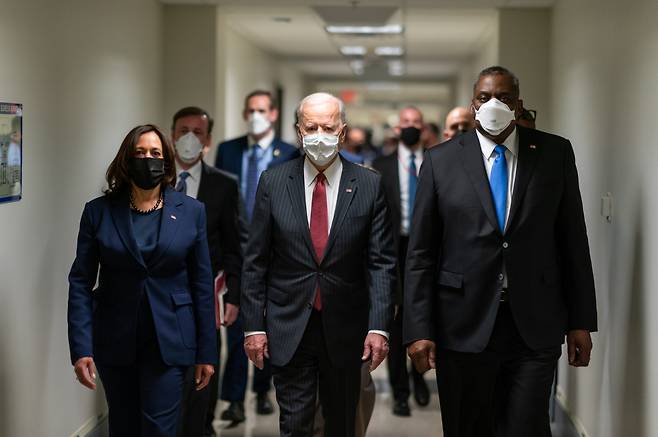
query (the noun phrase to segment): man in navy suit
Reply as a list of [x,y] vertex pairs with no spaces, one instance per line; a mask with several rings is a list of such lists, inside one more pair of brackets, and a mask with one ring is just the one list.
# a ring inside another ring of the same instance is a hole
[[[269,91],[257,90],[247,95],[244,106],[243,117],[248,126],[248,134],[219,144],[216,160],[216,167],[237,176],[245,206],[246,219],[250,222],[254,207],[257,186],[262,171],[300,156],[296,147],[277,138],[273,126],[279,115],[273,96]],[[245,420],[244,409],[244,401],[247,383],[248,361],[243,349],[243,330],[239,318],[237,322],[227,328],[228,346],[228,357],[222,384],[221,399],[231,403],[221,416],[222,420],[229,420],[233,422],[241,422]],[[258,414],[272,414],[273,408],[267,394],[270,389],[271,372],[268,363],[263,370],[255,369],[252,389],[257,395],[256,410]],[[226,310],[228,315],[237,314],[239,307],[239,303],[228,302]]]

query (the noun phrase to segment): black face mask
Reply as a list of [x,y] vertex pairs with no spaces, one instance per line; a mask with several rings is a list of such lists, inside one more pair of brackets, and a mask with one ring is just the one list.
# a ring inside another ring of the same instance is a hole
[[400,141],[404,144],[409,147],[416,145],[420,141],[421,130],[415,127],[411,126],[407,127],[401,129],[400,136]]
[[164,160],[157,158],[133,158],[128,161],[128,172],[132,180],[138,188],[149,190],[154,188],[161,183],[164,177]]

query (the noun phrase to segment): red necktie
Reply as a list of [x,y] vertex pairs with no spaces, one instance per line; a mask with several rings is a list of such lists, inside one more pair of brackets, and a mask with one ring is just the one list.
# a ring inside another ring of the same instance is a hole
[[[311,210],[310,229],[312,242],[315,250],[318,262],[321,262],[323,257],[328,238],[328,216],[327,209],[326,186],[325,184],[326,178],[323,173],[319,173],[316,177],[316,183],[313,194]],[[313,306],[316,310],[320,311],[322,307],[320,288],[318,284],[315,300]]]

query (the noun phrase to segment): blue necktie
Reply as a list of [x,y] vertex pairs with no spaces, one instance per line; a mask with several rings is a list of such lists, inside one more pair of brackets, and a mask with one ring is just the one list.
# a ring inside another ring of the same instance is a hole
[[179,174],[179,179],[177,184],[175,188],[175,190],[179,192],[186,193],[187,186],[186,181],[187,177],[189,177],[190,173],[186,171],[184,171]]
[[246,209],[248,219],[250,222],[252,216],[255,203],[256,192],[258,183],[259,175],[258,169],[259,159],[258,153],[260,148],[259,144],[253,144],[251,152],[248,162],[245,199]]
[[415,162],[415,154],[411,153],[410,157],[409,170],[409,187],[408,192],[409,196],[408,201],[408,214],[409,222],[411,225],[411,220],[413,215],[414,205],[416,195],[417,187],[417,170]]
[[504,233],[507,204],[508,182],[508,175],[507,164],[505,155],[506,147],[502,145],[496,145],[495,150],[496,156],[492,168],[490,176],[490,185],[499,226],[502,233]]

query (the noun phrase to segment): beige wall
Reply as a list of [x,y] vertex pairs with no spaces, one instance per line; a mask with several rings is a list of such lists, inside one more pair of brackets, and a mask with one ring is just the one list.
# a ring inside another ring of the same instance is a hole
[[[658,146],[655,136],[658,65],[658,29],[653,22],[658,15],[658,3],[650,0],[637,0],[632,6],[612,0],[589,0],[577,2],[560,0],[554,8],[551,29],[551,96],[552,130],[571,138],[576,152],[597,285],[600,332],[596,335],[592,366],[586,370],[561,369],[561,390],[568,406],[589,436],[604,437],[632,436],[645,437],[658,435],[658,373],[654,369],[658,358],[658,319],[655,315],[658,305],[658,235],[654,214],[658,212],[658,178],[653,157]],[[612,224],[606,223],[599,215],[600,196],[608,191],[613,194],[615,216]]]
[[85,201],[99,195],[105,170],[127,131],[136,124],[161,120],[162,99],[161,6],[156,0],[118,0],[111,2],[96,0],[63,0],[56,2],[33,0],[3,0],[0,16],[0,52],[3,62],[0,72],[0,100],[24,103],[24,199],[17,203],[0,205],[0,227],[3,231],[0,264],[0,436],[68,436],[103,409],[102,393],[92,393],[76,383],[68,355],[66,309],[68,287],[67,274],[73,259],[78,222]]

